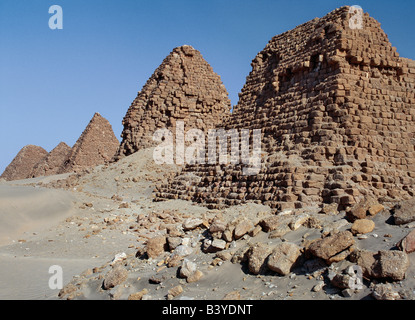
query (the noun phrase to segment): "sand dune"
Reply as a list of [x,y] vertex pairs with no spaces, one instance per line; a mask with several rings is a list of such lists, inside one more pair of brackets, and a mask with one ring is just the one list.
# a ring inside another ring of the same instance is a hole
[[66,217],[70,216],[74,198],[72,197],[70,193],[59,190],[46,189],[27,186],[13,186],[3,183],[0,187],[0,245],[4,245],[12,242],[25,232],[38,232],[55,224]]

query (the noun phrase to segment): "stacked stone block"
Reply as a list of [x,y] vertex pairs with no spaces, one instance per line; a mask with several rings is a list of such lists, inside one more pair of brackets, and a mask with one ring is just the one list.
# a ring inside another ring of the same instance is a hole
[[364,13],[362,29],[351,29],[349,22],[353,15],[347,6],[335,10],[322,18],[317,18],[273,38],[252,62],[252,69],[243,88],[230,120],[221,124],[226,129],[261,129],[262,137],[263,164],[259,174],[251,176],[242,175],[242,165],[187,165],[182,174],[169,183],[157,189],[156,200],[179,198],[204,203],[213,208],[238,204],[250,200],[281,209],[336,202],[341,207],[350,206],[366,195],[387,199],[403,199],[413,196],[415,172],[414,134],[415,130],[415,73],[414,62],[400,57],[377,21]]
[[197,50],[187,45],[176,48],[168,55],[143,87],[129,108],[123,120],[122,142],[115,158],[116,160],[129,155],[140,149],[149,147],[159,144],[153,140],[153,135],[157,129],[166,128],[176,133],[176,121],[183,121],[185,130],[195,128],[205,130],[213,128],[225,118],[230,116],[230,101],[226,90],[220,78]]

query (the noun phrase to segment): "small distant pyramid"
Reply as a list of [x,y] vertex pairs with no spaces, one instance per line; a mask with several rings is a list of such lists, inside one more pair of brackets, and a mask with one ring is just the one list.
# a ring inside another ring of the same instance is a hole
[[36,164],[31,173],[30,177],[47,176],[57,174],[64,164],[67,161],[71,151],[71,147],[69,147],[65,142],[60,142],[55,148],[44,157],[41,161]]
[[187,45],[176,48],[167,56],[146,83],[129,108],[123,120],[124,129],[121,135],[122,141],[115,159],[127,156],[143,148],[154,146],[155,142],[152,139],[154,133],[157,129],[166,128],[174,132],[176,125],[176,121],[183,121],[185,130],[196,128],[206,131],[230,115],[231,106],[227,91],[220,78],[202,56],[200,52]]
[[106,163],[113,158],[119,147],[119,142],[114,133],[111,125],[108,120],[107,120],[98,113],[95,113],[93,117],[73,147],[67,160],[59,171],[59,173],[63,173],[75,171],[79,169],[90,167]]
[[0,177],[8,181],[24,179],[29,178],[32,171],[35,165],[45,157],[48,153],[46,150],[39,146],[31,145],[26,145],[21,149],[12,161],[6,168],[2,175]]

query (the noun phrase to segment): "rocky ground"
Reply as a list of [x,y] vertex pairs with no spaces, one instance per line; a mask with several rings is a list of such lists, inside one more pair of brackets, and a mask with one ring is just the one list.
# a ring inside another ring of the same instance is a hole
[[[0,256],[7,257],[8,265],[44,259],[49,263],[62,264],[66,279],[62,290],[48,291],[43,295],[24,295],[24,288],[37,277],[34,273],[24,283],[17,285],[12,269],[2,282],[9,290],[2,295],[10,295],[10,288],[17,288],[14,296],[56,299],[63,299],[202,300],[209,299],[274,300],[413,299],[415,292],[415,245],[415,214],[411,200],[403,203],[379,203],[371,199],[365,199],[347,212],[338,212],[332,204],[322,208],[312,207],[280,212],[263,205],[249,203],[220,210],[213,210],[181,200],[152,202],[152,191],[155,184],[175,173],[178,168],[156,166],[151,158],[152,153],[151,149],[141,151],[114,164],[97,167],[90,171],[72,175],[32,179],[12,182],[14,187],[54,188],[70,194],[73,199],[73,212],[45,231],[23,233],[13,242],[0,246]],[[12,186],[11,182],[2,182],[2,186]]]

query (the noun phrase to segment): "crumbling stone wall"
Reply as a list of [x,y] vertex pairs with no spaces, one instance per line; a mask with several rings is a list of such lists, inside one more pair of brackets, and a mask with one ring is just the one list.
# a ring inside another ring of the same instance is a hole
[[241,175],[242,165],[187,165],[182,174],[169,183],[157,189],[156,200],[179,198],[204,203],[213,208],[236,204],[249,200],[266,204],[280,209],[335,202],[342,206],[352,205],[366,194],[387,199],[403,199],[413,196],[415,169],[414,145],[415,117],[415,70],[413,61],[401,58],[376,20],[364,13],[362,29],[351,29],[349,7],[344,7],[335,10],[322,18],[317,18],[273,38],[252,62],[252,69],[240,94],[240,99],[229,121],[220,124],[227,129],[261,129],[262,137],[263,165],[260,173],[253,176]]

